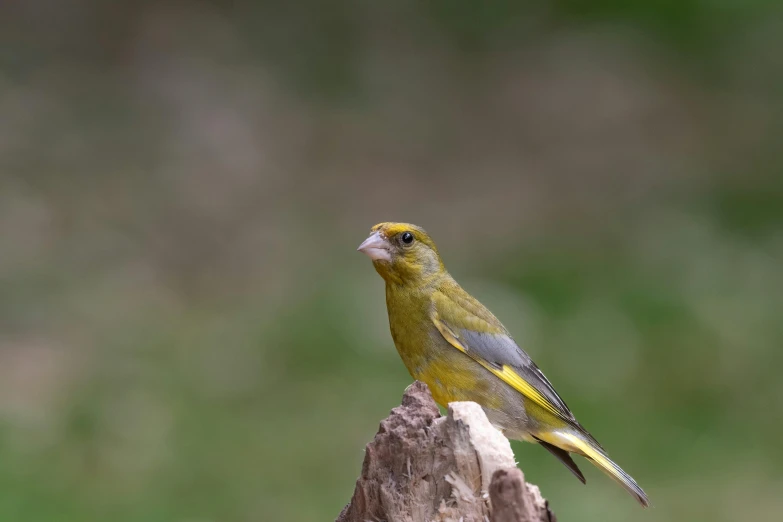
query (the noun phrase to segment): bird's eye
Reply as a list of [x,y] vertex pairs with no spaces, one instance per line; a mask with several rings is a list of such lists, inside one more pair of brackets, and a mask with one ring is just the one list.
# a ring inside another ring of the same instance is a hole
[[401,239],[404,244],[409,245],[413,243],[414,239],[414,237],[412,233],[408,232],[404,232],[401,236]]

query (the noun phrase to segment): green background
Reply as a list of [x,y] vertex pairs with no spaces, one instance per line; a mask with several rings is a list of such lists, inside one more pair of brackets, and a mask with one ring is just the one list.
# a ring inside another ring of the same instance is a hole
[[649,494],[654,508],[643,511],[618,487],[585,462],[586,487],[540,447],[515,442],[513,447],[527,479],[539,485],[561,521],[773,520],[783,515],[783,383],[783,52],[783,20],[778,2],[703,1],[471,2],[461,0],[297,2],[122,2],[29,0],[5,4],[0,15],[0,520],[29,522],[155,521],[210,522],[332,520],[349,499],[369,440],[410,381],[388,335],[382,281],[356,248],[377,221],[410,221],[428,228],[456,280],[491,308],[538,363],[579,418]]

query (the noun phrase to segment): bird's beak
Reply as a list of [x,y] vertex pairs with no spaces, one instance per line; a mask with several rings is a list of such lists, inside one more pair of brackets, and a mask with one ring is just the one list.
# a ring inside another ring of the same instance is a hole
[[373,260],[378,260],[391,261],[391,255],[388,240],[377,231],[371,234],[358,248],[357,250],[365,254]]

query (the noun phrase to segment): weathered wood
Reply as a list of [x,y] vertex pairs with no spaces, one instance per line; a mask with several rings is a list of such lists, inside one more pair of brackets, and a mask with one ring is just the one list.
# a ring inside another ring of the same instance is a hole
[[525,483],[523,475],[517,468],[508,440],[490,425],[482,409],[475,402],[450,403],[446,418],[441,415],[426,385],[416,381],[406,389],[401,406],[394,408],[389,416],[382,421],[374,440],[367,445],[364,462],[351,501],[337,518],[337,522],[488,522],[554,522],[555,518],[536,487]]
[[548,507],[548,503],[542,498],[538,487],[526,483],[522,472],[517,468],[497,469],[493,474],[489,492],[492,509],[491,522],[537,522],[541,521],[556,522],[556,518]]

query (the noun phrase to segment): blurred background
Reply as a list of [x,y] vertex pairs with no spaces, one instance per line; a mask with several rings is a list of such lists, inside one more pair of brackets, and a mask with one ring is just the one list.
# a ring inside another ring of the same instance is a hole
[[388,330],[382,281],[356,248],[377,221],[398,220],[421,224],[433,235],[453,276],[494,311],[535,359],[580,419],[649,493],[655,508],[643,511],[621,489],[586,463],[587,487],[539,447],[514,443],[519,464],[563,521],[774,520],[783,514],[783,381],[783,44],[783,13],[779,2],[716,0],[497,2],[450,0],[362,2],[7,0],[0,5],[0,520],[34,522],[223,522],[332,520],[350,498],[367,443],[411,380],[395,351]]

